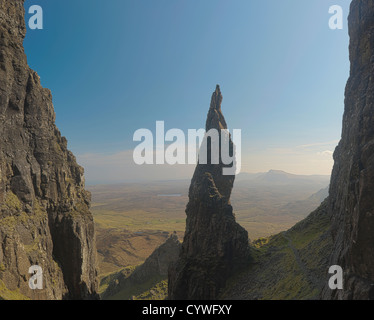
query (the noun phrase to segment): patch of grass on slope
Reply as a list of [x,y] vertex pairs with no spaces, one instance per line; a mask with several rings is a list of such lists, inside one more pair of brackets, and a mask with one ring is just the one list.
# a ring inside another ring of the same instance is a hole
[[134,297],[134,300],[164,300],[167,298],[168,292],[168,284],[167,280],[163,280],[159,282],[154,286],[148,290],[139,295]]
[[116,280],[119,276],[121,274],[126,278],[134,271],[136,267],[134,266],[128,266],[118,271],[105,274],[100,277],[98,294],[101,294],[105,292],[111,282],[116,281]]
[[17,290],[10,290],[5,286],[4,282],[0,280],[0,300],[30,300],[30,299],[19,292],[17,288]]
[[128,299],[135,300],[164,300],[167,295],[167,280],[163,279],[160,277],[154,277],[145,282],[129,288],[122,290],[116,294],[111,297],[110,300],[130,300]]
[[[101,279],[100,284],[99,292],[104,300],[164,300],[167,295],[167,280],[165,276],[157,275],[150,277],[146,277],[145,281],[135,281],[129,278],[130,276],[136,268],[134,267],[127,267],[118,272],[110,273]],[[109,284],[113,283],[114,281],[121,287],[120,291],[114,293],[108,292]]]
[[222,294],[222,298],[233,299],[295,300],[306,299],[318,299],[322,288],[327,279],[328,259],[332,244],[328,229],[330,220],[327,209],[327,201],[324,201],[319,208],[289,230],[264,240],[255,241],[251,249],[254,261],[247,270],[233,277],[228,283],[227,287]]

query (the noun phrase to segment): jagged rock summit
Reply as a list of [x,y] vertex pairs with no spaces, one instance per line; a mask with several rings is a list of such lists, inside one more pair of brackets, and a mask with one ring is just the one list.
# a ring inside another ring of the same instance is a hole
[[213,93],[211,101],[210,108],[208,112],[206,123],[206,131],[209,131],[211,129],[227,129],[227,125],[221,110],[221,105],[223,98],[220,89],[219,85],[217,85],[216,88],[215,92]]
[[[55,124],[55,114],[50,90],[42,88],[38,75],[29,68],[23,46],[23,41],[26,31],[24,16],[24,0],[0,1],[0,298],[9,299],[94,299],[98,297],[97,290],[96,250],[94,234],[94,222],[89,210],[90,194],[84,190],[83,169],[77,164],[74,156],[67,148],[67,141],[60,133]],[[31,265],[39,265],[43,271],[43,290],[33,290],[29,288],[28,281],[31,276],[28,272]]]
[[[186,208],[187,219],[186,224],[186,231],[179,258],[176,264],[170,267],[169,274],[169,299],[183,300],[188,299],[216,299],[227,280],[233,273],[248,262],[249,256],[248,234],[246,230],[236,223],[232,207],[230,203],[230,197],[235,177],[234,175],[223,175],[221,169],[225,166],[220,159],[219,164],[204,164],[198,163],[192,179],[189,191],[189,201]],[[227,129],[227,125],[221,110],[222,96],[218,85],[212,96],[211,103],[206,122],[206,131],[213,129]],[[208,142],[208,156],[211,149]],[[232,142],[230,138],[230,148],[232,151]]]
[[334,154],[335,165],[333,169],[330,187],[329,208],[332,215],[332,225],[331,229],[334,242],[330,265],[338,265],[343,268],[344,280],[343,290],[330,290],[327,285],[322,294],[322,299],[374,299],[374,155],[374,80],[373,76],[374,68],[374,2],[370,0],[352,0],[349,17],[350,52],[351,70],[345,93],[345,109],[343,120],[342,138]]

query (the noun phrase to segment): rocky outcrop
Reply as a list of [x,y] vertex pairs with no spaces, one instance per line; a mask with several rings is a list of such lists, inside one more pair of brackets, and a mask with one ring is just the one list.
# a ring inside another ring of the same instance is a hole
[[339,265],[343,268],[344,276],[344,290],[331,290],[326,286],[321,297],[325,299],[374,299],[374,168],[374,80],[373,76],[374,68],[374,2],[370,0],[352,0],[349,18],[350,52],[351,70],[345,93],[345,110],[343,120],[342,138],[334,154],[335,165],[333,169],[330,187],[329,209],[332,215],[332,224],[331,231],[334,242],[330,265]]
[[[222,170],[224,166],[221,157],[218,164],[214,164],[209,157],[212,144],[208,143],[208,160],[207,164],[198,163],[192,179],[189,191],[189,201],[186,208],[187,219],[186,224],[186,230],[180,256],[177,263],[169,269],[169,299],[216,299],[220,291],[224,286],[229,276],[248,262],[249,257],[248,234],[241,226],[236,223],[232,207],[230,203],[230,197],[235,177],[234,175],[223,175]],[[206,123],[206,131],[213,129],[228,129],[221,110],[222,96],[218,85],[212,97]],[[233,152],[233,145],[230,137],[230,148]],[[206,137],[203,145],[208,142]]]
[[[28,67],[23,47],[23,41],[26,30],[24,16],[23,0],[1,1],[0,0],[0,285],[12,292],[17,291],[20,295],[33,299],[84,299],[97,298],[96,261],[93,218],[89,211],[90,195],[84,188],[83,169],[77,164],[74,156],[67,148],[67,142],[56,127],[51,92],[47,89],[42,88],[38,75]],[[29,277],[28,270],[31,265],[40,265],[43,270],[43,290],[31,290],[28,285]]]
[[146,260],[143,264],[139,266],[129,275],[125,272],[120,272],[111,277],[110,283],[105,291],[100,295],[104,299],[111,299],[120,293],[122,299],[130,299],[132,296],[140,294],[146,287],[148,289],[157,284],[158,282],[167,278],[169,266],[177,261],[179,255],[181,244],[176,234],[172,234],[166,241],[166,242],[157,248],[155,250]]

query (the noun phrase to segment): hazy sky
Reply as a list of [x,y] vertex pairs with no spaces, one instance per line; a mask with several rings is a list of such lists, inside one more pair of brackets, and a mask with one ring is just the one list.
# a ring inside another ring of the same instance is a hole
[[[132,162],[132,151],[138,143],[133,141],[133,132],[141,127],[155,131],[156,120],[165,120],[165,129],[178,128],[183,130],[204,128],[211,96],[216,84],[220,84],[223,97],[222,110],[230,129],[242,129],[242,171],[261,172],[276,169],[298,174],[330,174],[332,165],[332,153],[340,137],[344,100],[344,89],[349,74],[347,18],[350,0],[315,0],[311,1],[289,0],[107,0],[25,0],[26,11],[33,4],[42,6],[44,13],[44,30],[28,30],[24,45],[30,66],[40,74],[42,85],[52,90],[58,127],[69,142],[69,146],[85,169],[87,183],[116,182],[138,178],[166,179],[191,177],[194,166],[177,166],[170,168],[136,166]],[[328,26],[330,5],[342,5],[344,12],[344,30],[330,30]]]

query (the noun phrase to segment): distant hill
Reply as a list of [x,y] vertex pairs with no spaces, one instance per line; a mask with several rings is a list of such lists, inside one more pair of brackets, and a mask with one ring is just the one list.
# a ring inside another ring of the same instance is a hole
[[241,173],[237,176],[236,181],[245,181],[252,182],[258,184],[274,184],[278,185],[291,184],[314,184],[319,183],[324,185],[329,183],[330,176],[326,175],[299,175],[288,173],[284,171],[278,170],[271,170],[265,173]]
[[328,197],[329,192],[329,188],[327,187],[320,190],[309,197],[307,199],[290,202],[279,209],[279,214],[283,215],[284,214],[295,214],[299,217],[303,215],[305,215],[305,217],[316,208]]
[[240,173],[235,181],[231,199],[238,222],[247,229],[250,238],[255,239],[260,237],[272,235],[287,229],[307,216],[311,211],[315,210],[328,194],[329,176],[319,175],[297,175],[277,170],[270,170],[269,172],[252,174],[250,173]]
[[252,180],[253,180],[262,175],[267,174],[265,173],[253,173],[241,172],[236,176],[235,181]]

